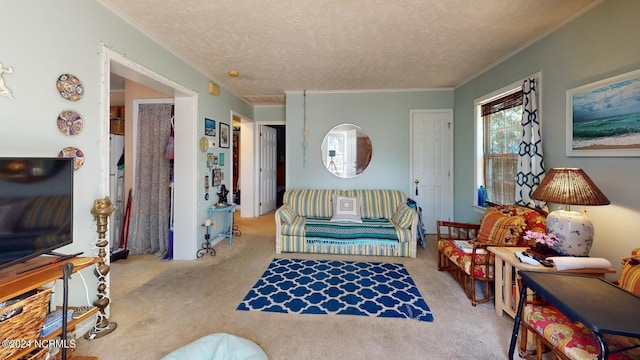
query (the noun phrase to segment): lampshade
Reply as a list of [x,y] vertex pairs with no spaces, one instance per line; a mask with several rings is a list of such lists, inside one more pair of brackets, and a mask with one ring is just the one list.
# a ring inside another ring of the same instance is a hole
[[569,205],[583,205],[594,206],[611,204],[608,199],[582,169],[578,168],[552,168],[545,176],[541,183],[531,195],[531,199],[541,200],[546,202]]
[[[581,168],[553,168],[545,176],[542,182],[531,195],[532,199],[553,203],[569,205],[581,205],[594,206],[611,204],[607,198]],[[559,240],[553,249],[562,255],[579,256],[588,256],[593,242],[594,231],[592,222],[583,213],[567,210],[557,210],[548,214],[546,220],[547,232],[554,235]]]

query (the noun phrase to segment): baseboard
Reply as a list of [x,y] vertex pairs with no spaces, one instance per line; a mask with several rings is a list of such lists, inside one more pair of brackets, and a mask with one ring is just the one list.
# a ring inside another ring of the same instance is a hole
[[217,237],[211,241],[211,246],[212,248],[216,245],[224,240],[226,240],[226,238],[222,236],[219,236]]
[[77,325],[76,326],[76,332],[75,334],[77,339],[81,338],[94,327],[96,321],[95,317],[92,317],[81,323]]

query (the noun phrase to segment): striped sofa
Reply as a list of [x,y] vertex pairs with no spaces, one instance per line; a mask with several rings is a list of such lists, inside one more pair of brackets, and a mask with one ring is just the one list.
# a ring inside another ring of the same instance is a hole
[[[286,189],[283,198],[283,205],[275,212],[276,232],[276,253],[289,252],[410,257],[415,258],[416,254],[418,213],[407,205],[407,195],[401,191],[376,189],[364,190],[298,189]],[[356,198],[359,204],[359,214],[363,222],[330,221],[334,214],[334,195],[343,198]]]

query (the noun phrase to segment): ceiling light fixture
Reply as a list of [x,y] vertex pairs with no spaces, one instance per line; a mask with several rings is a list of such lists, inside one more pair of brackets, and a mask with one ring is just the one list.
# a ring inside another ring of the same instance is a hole
[[228,73],[229,76],[233,77],[237,77],[239,76],[239,72],[235,70],[230,70]]

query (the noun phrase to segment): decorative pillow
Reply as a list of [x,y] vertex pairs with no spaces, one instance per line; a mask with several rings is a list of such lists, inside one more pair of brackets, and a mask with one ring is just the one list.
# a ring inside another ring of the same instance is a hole
[[619,286],[628,291],[640,296],[640,258],[633,257],[628,259],[621,270],[621,274],[619,280]]
[[414,210],[406,204],[400,204],[399,208],[397,209],[392,218],[393,222],[402,228],[407,228],[411,226],[414,214]]
[[526,224],[522,216],[513,216],[505,215],[499,211],[494,209],[488,209],[483,216],[480,228],[478,232],[478,241],[484,243],[489,243],[499,245],[514,245],[518,243],[526,227]]
[[[495,209],[501,211],[504,215],[515,216],[522,216],[526,224],[526,230],[542,233],[546,233],[546,212],[542,210],[538,210],[525,206],[514,204],[509,205],[500,205],[495,207]],[[524,231],[519,241],[521,246],[527,246],[527,240],[524,239]]]
[[333,215],[330,221],[335,222],[351,222],[362,223],[359,199],[355,197],[345,197],[337,195],[333,195]]
[[280,217],[287,225],[291,225],[295,219],[297,215],[292,207],[288,204],[284,204],[279,209],[280,213]]

